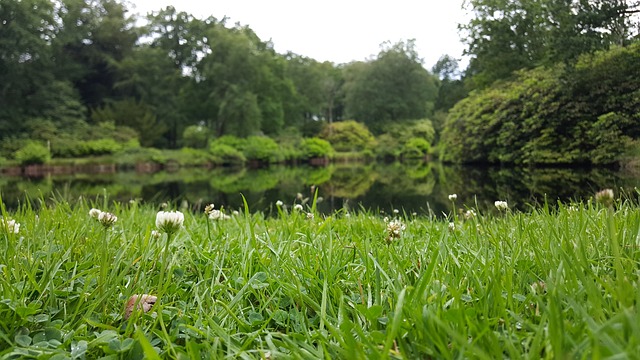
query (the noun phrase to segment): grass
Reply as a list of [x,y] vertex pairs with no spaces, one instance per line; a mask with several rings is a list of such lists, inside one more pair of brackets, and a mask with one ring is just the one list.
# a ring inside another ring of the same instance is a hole
[[[610,209],[590,203],[537,208],[528,213],[510,212],[481,214],[466,221],[456,215],[445,220],[395,214],[406,227],[395,237],[388,232],[389,221],[367,212],[322,217],[306,206],[302,211],[280,206],[276,218],[246,211],[219,221],[210,221],[202,211],[185,211],[185,224],[168,242],[167,234],[154,238],[156,207],[134,203],[122,205],[101,200],[70,205],[63,201],[34,210],[28,203],[11,214],[2,209],[4,219],[14,219],[22,225],[17,235],[0,227],[0,358],[96,358],[106,356],[113,359],[202,358],[343,358],[347,359],[434,358],[633,358],[640,354],[639,278],[640,258],[640,208],[625,200]],[[133,294],[154,294],[159,300],[148,313],[136,312],[126,321],[124,305]],[[87,214],[92,206],[119,216],[114,226],[105,228]]]

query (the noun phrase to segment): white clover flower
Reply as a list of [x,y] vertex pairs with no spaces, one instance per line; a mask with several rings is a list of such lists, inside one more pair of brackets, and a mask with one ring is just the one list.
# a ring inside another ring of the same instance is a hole
[[417,212],[412,212],[412,216],[414,216],[414,217],[418,215]]
[[450,231],[455,231],[456,227],[455,223],[453,222],[449,222],[448,227]]
[[399,210],[397,209],[393,209],[393,213],[395,214],[399,214]]
[[386,224],[387,223],[389,222],[389,218],[388,217],[384,217],[383,220]]
[[294,210],[298,211],[302,211],[303,210],[303,206],[301,204],[297,204],[294,206]]
[[214,204],[209,204],[205,207],[204,212],[206,215],[210,215],[210,214],[214,209]]
[[455,201],[457,198],[457,194],[450,194],[449,196],[448,194],[448,199],[451,201]]
[[9,234],[10,233],[18,234],[21,224],[12,219],[11,220],[7,220],[3,219],[0,218],[0,230],[4,230],[6,228]]
[[305,197],[304,196],[302,193],[297,193],[296,195],[296,199],[301,200]]
[[605,206],[609,207],[613,205],[614,197],[614,193],[612,189],[605,189],[600,191],[595,194],[595,198],[596,202],[600,203]]
[[468,209],[464,214],[464,218],[468,220],[476,217],[476,212],[472,209]]
[[277,200],[275,204],[277,204],[275,205],[279,207],[283,206],[284,203],[280,200]]
[[405,224],[400,221],[401,220],[394,219],[387,223],[387,237],[386,239],[387,243],[391,243],[394,239],[397,239],[401,237],[402,233],[406,228]]
[[239,211],[235,210],[232,212],[232,215],[236,216],[239,215]]
[[314,219],[314,214],[310,212],[306,215],[308,220],[309,218],[310,220]]
[[501,211],[504,211],[509,209],[508,204],[506,201],[495,201],[495,203],[494,204],[497,209]]
[[107,228],[113,225],[117,220],[117,216],[111,213],[107,212],[100,212],[97,219],[105,228]]
[[103,212],[101,210],[96,208],[92,208],[89,212],[89,216],[95,219],[98,219],[99,215]]
[[156,227],[161,231],[166,233],[171,234],[179,230],[183,226],[184,220],[184,214],[179,211],[159,211],[156,216]]
[[219,210],[211,210],[209,214],[208,215],[209,219],[214,220],[222,220],[229,219],[230,217]]
[[151,238],[155,239],[159,239],[160,238],[162,233],[160,231],[156,230],[152,230],[151,233]]

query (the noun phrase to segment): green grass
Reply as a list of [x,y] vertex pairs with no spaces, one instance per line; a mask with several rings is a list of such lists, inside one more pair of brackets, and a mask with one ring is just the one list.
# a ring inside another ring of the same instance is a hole
[[[185,212],[185,226],[174,235],[165,253],[167,235],[154,239],[156,209],[150,205],[112,204],[102,200],[97,204],[60,202],[34,210],[27,204],[11,214],[3,210],[4,219],[14,219],[22,225],[17,235],[0,228],[0,358],[96,358],[104,356],[115,359],[158,358],[342,358],[347,359],[370,358],[480,358],[634,358],[640,354],[639,278],[640,272],[640,208],[627,202],[617,202],[615,210],[602,208],[591,203],[536,209],[528,213],[513,212],[480,214],[471,220],[399,216],[406,227],[399,237],[389,237],[384,218],[368,213],[307,216],[313,209],[279,211],[275,218],[245,211],[226,220],[211,221],[200,211]],[[158,301],[149,313],[137,313],[124,321],[124,304],[132,294],[157,294]],[[87,214],[92,206],[119,216],[114,226],[106,229]]]

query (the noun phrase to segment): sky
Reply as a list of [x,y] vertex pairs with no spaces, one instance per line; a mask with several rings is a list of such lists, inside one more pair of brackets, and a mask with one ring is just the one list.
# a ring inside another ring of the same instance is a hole
[[172,5],[179,11],[184,11],[198,18],[215,17],[220,20],[225,16],[229,18],[227,24],[239,23],[250,27],[263,41],[272,40],[276,52],[283,53],[289,51],[321,61],[330,61],[336,64],[367,60],[378,54],[381,43],[388,41],[392,43],[416,39],[416,48],[426,68],[430,69],[442,55],[447,54],[459,60],[462,69],[467,62],[462,56],[464,47],[458,34],[457,24],[466,22],[467,17],[462,9],[462,0],[404,0],[382,1],[342,0],[298,0],[130,0],[134,6],[133,11],[142,15]]

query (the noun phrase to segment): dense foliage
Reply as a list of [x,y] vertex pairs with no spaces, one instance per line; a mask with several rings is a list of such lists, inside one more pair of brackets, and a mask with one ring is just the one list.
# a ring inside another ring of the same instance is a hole
[[[417,157],[436,148],[447,161],[528,164],[586,163],[609,164],[636,153],[637,126],[637,48],[640,2],[623,0],[521,0],[472,0],[464,3],[472,18],[460,27],[469,60],[467,69],[459,69],[459,60],[445,54],[427,71],[412,39],[383,43],[377,57],[345,64],[321,62],[293,53],[277,54],[271,41],[263,41],[248,25],[227,24],[227,18],[198,18],[169,6],[140,18],[130,15],[127,2],[117,0],[5,0],[0,5],[0,157],[25,164],[23,148],[34,142],[48,149],[52,159],[120,154],[151,154],[135,147],[170,149],[186,147],[209,153],[198,157],[224,163],[254,160],[266,162],[293,161],[306,157],[300,147],[302,140],[321,136],[338,152],[355,151],[386,158]],[[250,145],[266,146],[271,149],[243,148],[215,141],[228,135],[244,139],[255,137]],[[340,128],[355,126],[347,118],[367,127],[371,135],[341,133]],[[277,142],[277,149],[261,137],[268,137]]]
[[543,67],[519,72],[514,80],[501,82],[487,89],[475,92],[457,104],[451,111],[441,139],[444,159],[459,162],[491,162],[525,164],[561,164],[578,163],[607,164],[615,162],[632,139],[636,139],[640,133],[638,122],[640,115],[640,84],[634,75],[640,73],[640,43],[580,57],[575,66],[557,65],[553,67]]
[[[347,115],[361,122],[384,126],[384,122],[426,117],[437,92],[437,81],[423,66],[411,41],[386,46],[376,58],[364,62],[342,65],[316,61],[294,53],[280,54],[275,52],[271,42],[261,40],[248,26],[228,24],[214,17],[200,19],[169,6],[140,19],[129,14],[126,2],[118,0],[6,0],[0,6],[0,153],[9,158],[30,139],[48,145],[54,157],[84,156],[100,153],[108,153],[133,146],[164,148],[189,147],[206,149],[212,139],[227,135],[245,137],[266,135],[276,139],[284,132],[294,131],[306,137],[317,136],[325,123],[340,121]],[[362,93],[356,94],[345,89],[367,89],[386,96],[382,99]],[[349,77],[355,67],[368,76]],[[107,147],[93,146],[96,141],[103,145],[115,141]],[[356,109],[373,109],[368,114]],[[91,131],[107,127],[108,131]],[[378,116],[384,109],[386,116]]]

